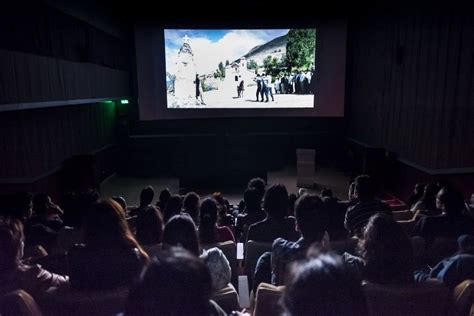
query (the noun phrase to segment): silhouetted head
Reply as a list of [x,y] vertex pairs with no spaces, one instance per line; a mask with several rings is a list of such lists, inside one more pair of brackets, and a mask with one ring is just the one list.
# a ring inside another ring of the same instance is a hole
[[265,194],[264,201],[264,208],[268,216],[275,218],[282,218],[286,216],[288,212],[289,201],[288,194],[287,190],[285,186],[281,184],[277,184],[270,187]]
[[425,188],[425,184],[421,183],[417,183],[415,186],[413,194],[414,193],[415,195],[419,195],[421,196],[424,192]]
[[207,198],[201,203],[200,214],[199,236],[201,243],[215,243],[215,229],[217,221],[218,209],[217,203],[211,198]]
[[229,212],[228,207],[226,201],[221,192],[214,192],[212,196],[214,199],[218,204],[218,206],[223,214],[227,214]]
[[357,274],[338,257],[326,255],[323,255],[299,265],[293,268],[294,276],[286,287],[281,301],[288,316],[301,316],[305,315],[327,316],[346,315],[357,316],[367,315],[366,301],[361,286],[361,281],[357,276]]
[[361,175],[355,178],[355,195],[356,195],[358,199],[365,200],[369,200],[374,198],[375,194],[375,186],[371,177],[367,175]]
[[206,265],[195,256],[184,250],[180,249],[174,249],[160,253],[142,272],[139,282],[131,291],[126,304],[126,315],[176,315],[210,316],[210,302],[212,291],[212,286],[210,273]]
[[167,187],[160,192],[159,199],[156,204],[157,207],[159,207],[161,212],[164,212],[164,210],[166,206],[167,203],[171,197],[172,196],[170,191]]
[[246,208],[246,212],[249,213],[253,213],[262,211],[261,210],[261,198],[260,193],[256,188],[252,187],[249,188],[248,187],[244,193],[244,200]]
[[111,198],[116,202],[122,207],[125,212],[127,212],[127,204],[125,198],[124,198],[121,196],[118,196]]
[[289,193],[289,210],[288,214],[292,216],[294,216],[295,210],[295,204],[298,198],[298,197],[295,193],[291,193],[290,195]]
[[198,194],[194,192],[190,192],[186,194],[186,195],[183,202],[183,208],[185,212],[189,214],[196,224],[200,223],[199,222],[199,214],[200,202],[200,198]]
[[48,210],[52,204],[51,198],[46,194],[44,193],[38,193],[34,195],[33,202],[33,210],[36,215],[40,216],[44,216],[48,215]]
[[140,206],[145,206],[150,205],[154,197],[154,190],[152,186],[147,186],[141,191],[140,200]]
[[465,207],[463,195],[458,191],[453,188],[443,187],[445,188],[441,189],[437,195],[436,202],[437,207],[441,210],[448,215],[457,215],[462,214]]
[[377,214],[372,216],[364,230],[358,246],[359,253],[365,262],[365,275],[368,280],[377,283],[407,283],[413,281],[413,253],[411,241],[401,226],[390,216],[383,214]]
[[136,227],[136,236],[138,241],[143,245],[152,245],[156,244],[161,243],[162,239],[163,231],[164,227],[163,220],[161,213],[153,206],[147,206],[138,213]]
[[439,187],[435,184],[427,184],[424,189],[423,194],[420,200],[425,204],[425,208],[431,210],[435,210],[436,208],[436,197],[439,190]]
[[262,200],[265,194],[266,184],[265,180],[261,178],[254,178],[250,180],[247,186],[249,188],[254,188],[258,191],[260,198],[260,200]]
[[116,247],[137,248],[143,258],[148,259],[148,257],[138,243],[130,230],[122,207],[116,202],[111,199],[107,199],[94,203],[90,209],[86,213],[83,226],[84,230],[84,240],[87,246],[94,249],[101,249],[112,246]]
[[165,249],[172,246],[177,246],[181,247],[185,249],[194,255],[198,257],[200,253],[198,236],[196,227],[193,221],[190,216],[186,215],[176,215],[171,218],[166,224],[163,236],[163,245]]
[[20,219],[18,220],[24,221],[28,219],[32,216],[33,204],[32,202],[33,196],[30,192],[18,192],[13,194],[12,194],[5,197],[5,202],[0,207],[2,207],[4,215],[9,218],[16,219]]
[[183,204],[182,199],[183,198],[179,195],[175,194],[170,198],[166,204],[166,206],[163,213],[164,215],[164,223],[166,224],[167,221],[172,217],[181,213]]
[[317,195],[311,194],[305,194],[296,200],[295,209],[295,213],[297,225],[299,230],[306,241],[312,242],[321,240],[328,226],[329,218],[321,200]]

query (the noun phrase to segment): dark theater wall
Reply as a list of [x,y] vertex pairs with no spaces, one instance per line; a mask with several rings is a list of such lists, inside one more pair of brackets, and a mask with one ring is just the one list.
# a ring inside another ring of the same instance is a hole
[[434,171],[456,168],[472,169],[474,165],[474,55],[473,50],[474,40],[474,20],[469,12],[461,9],[431,10],[429,6],[418,10],[399,8],[400,14],[394,13],[372,12],[352,20],[349,29],[348,53],[349,59],[348,88],[350,92],[346,109],[349,124],[348,137],[373,146],[385,148],[403,160]]
[[99,101],[106,99],[115,99],[130,95],[130,49],[129,40],[123,32],[113,32],[110,27],[102,28],[96,16],[95,23],[89,23],[82,13],[74,17],[74,7],[61,9],[41,2],[32,3],[28,9],[14,3],[4,7],[0,13],[0,81],[0,194],[19,190],[42,191],[56,195],[65,182],[63,170],[64,162],[74,156],[83,157],[67,164],[70,169],[85,170],[89,168],[88,175],[92,183],[102,177],[109,166],[104,160],[114,155],[117,143],[116,134],[117,111],[115,103]]

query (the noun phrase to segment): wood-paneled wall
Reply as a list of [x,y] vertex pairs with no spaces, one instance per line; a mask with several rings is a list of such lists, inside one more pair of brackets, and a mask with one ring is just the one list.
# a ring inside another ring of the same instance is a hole
[[114,104],[106,103],[92,104],[8,112],[0,113],[0,182],[8,182],[9,180],[20,181],[27,179],[35,178],[60,166],[65,159],[75,155],[90,153],[114,142],[116,121],[116,110]]
[[431,11],[427,7],[425,11],[411,12],[407,10],[400,14],[386,14],[374,12],[354,20],[350,23],[348,49],[349,62],[347,114],[349,118],[348,137],[376,146],[386,148],[404,159],[425,167],[434,169],[474,167],[474,19],[471,13],[453,9],[446,11]]

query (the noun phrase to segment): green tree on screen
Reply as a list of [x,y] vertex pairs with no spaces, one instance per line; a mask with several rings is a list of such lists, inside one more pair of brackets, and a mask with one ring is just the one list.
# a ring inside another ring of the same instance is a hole
[[308,69],[313,66],[315,53],[315,37],[316,39],[315,29],[291,29],[288,33],[287,37],[286,56],[286,60],[288,68],[292,70],[299,70]]

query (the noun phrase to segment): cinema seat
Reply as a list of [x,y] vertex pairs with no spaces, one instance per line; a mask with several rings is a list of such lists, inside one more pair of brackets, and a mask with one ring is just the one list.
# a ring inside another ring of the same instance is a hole
[[279,315],[282,315],[283,310],[281,306],[279,305],[279,301],[283,293],[285,286],[276,286],[266,283],[262,283],[258,286],[255,301],[254,312],[253,316]]
[[400,285],[383,285],[367,282],[363,284],[363,289],[365,293],[370,316],[377,316],[381,315],[388,316],[443,316],[447,315],[450,303],[449,294],[449,289],[440,282],[430,282]]
[[227,314],[231,314],[233,310],[234,311],[240,310],[239,296],[235,288],[232,284],[228,284],[227,286],[221,289],[214,294],[212,298]]
[[260,242],[256,242],[251,240],[247,242],[245,251],[244,266],[245,272],[248,278],[249,286],[250,290],[252,287],[252,282],[257,261],[262,254],[268,251],[271,251],[272,243]]
[[97,315],[115,315],[124,312],[126,299],[127,299],[129,291],[127,287],[121,287],[113,290],[89,291],[83,291],[71,290],[63,292],[64,291],[56,291],[47,296],[45,303],[48,315],[88,315],[92,316]]
[[23,290],[15,290],[17,291],[10,292],[4,295],[0,298],[0,315],[5,316],[12,316],[16,315],[29,316],[41,316],[43,315],[39,307],[33,297]]
[[453,291],[453,309],[451,313],[452,315],[461,316],[470,316],[474,311],[473,306],[474,308],[474,280],[465,280],[465,281],[456,286]]

